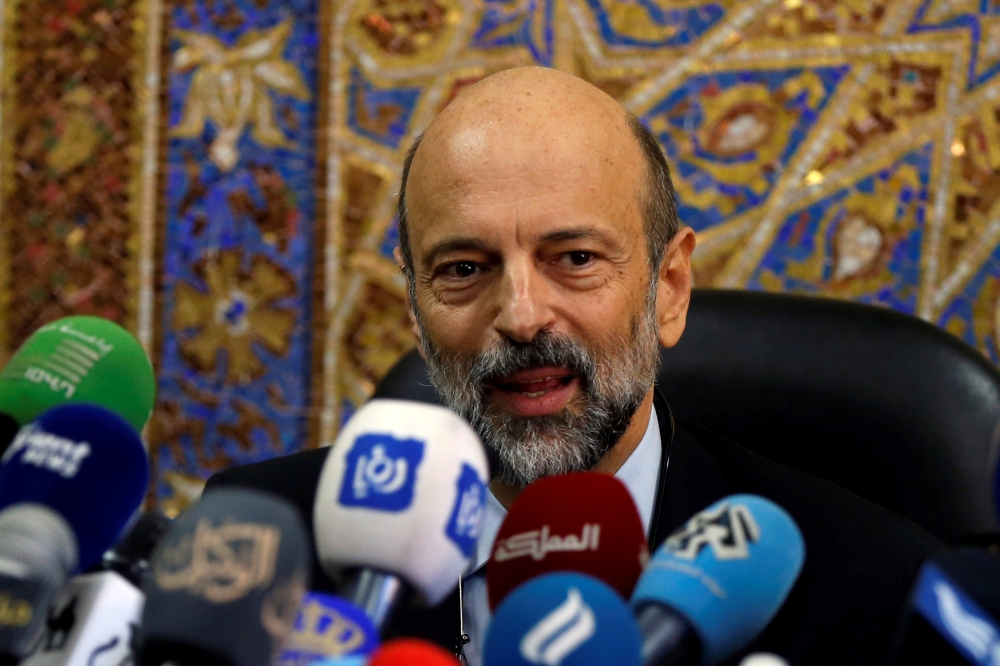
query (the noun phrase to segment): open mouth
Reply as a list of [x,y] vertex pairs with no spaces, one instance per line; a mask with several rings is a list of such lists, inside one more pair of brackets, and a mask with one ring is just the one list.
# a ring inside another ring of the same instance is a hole
[[489,384],[489,394],[502,410],[522,416],[536,416],[551,413],[564,408],[572,396],[579,383],[579,377],[567,368],[549,367],[542,367],[517,372],[497,379]]

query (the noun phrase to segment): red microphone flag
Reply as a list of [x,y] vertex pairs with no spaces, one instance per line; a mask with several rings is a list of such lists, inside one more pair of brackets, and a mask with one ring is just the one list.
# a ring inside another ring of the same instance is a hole
[[603,581],[628,599],[648,559],[648,547],[640,516],[630,493],[620,481],[606,474],[587,472],[550,477],[540,480],[526,488],[512,505],[497,535],[491,559],[487,567],[487,586],[491,609],[495,609],[514,588],[536,576],[555,571],[571,571],[591,575]]
[[424,640],[408,638],[402,638],[387,642],[376,651],[368,662],[366,666],[460,666],[459,662],[452,654],[440,647]]

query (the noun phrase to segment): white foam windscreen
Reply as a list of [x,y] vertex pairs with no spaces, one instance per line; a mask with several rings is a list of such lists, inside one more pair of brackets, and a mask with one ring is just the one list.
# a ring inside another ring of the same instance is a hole
[[318,559],[330,573],[342,567],[365,567],[399,575],[411,583],[432,606],[451,593],[475,550],[483,514],[489,466],[481,442],[471,427],[460,417],[444,407],[400,400],[373,400],[360,408],[339,434],[321,472],[313,515]]

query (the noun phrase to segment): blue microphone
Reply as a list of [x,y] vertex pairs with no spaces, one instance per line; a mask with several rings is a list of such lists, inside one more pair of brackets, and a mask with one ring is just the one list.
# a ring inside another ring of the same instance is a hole
[[365,666],[367,662],[367,658],[359,655],[354,655],[345,657],[331,658],[316,662],[314,662],[313,666]]
[[293,630],[275,666],[306,666],[321,661],[351,657],[367,657],[379,646],[377,629],[362,609],[346,600],[334,595],[315,592],[310,592],[305,595],[299,608]]
[[656,665],[697,663],[716,664],[742,649],[760,633],[778,611],[797,580],[804,561],[804,543],[797,525],[785,511],[769,500],[754,495],[740,494],[724,498],[696,515],[669,537],[654,555],[638,582],[631,601],[643,638],[643,665]]
[[79,570],[86,570],[100,562],[103,553],[114,544],[142,502],[149,477],[149,467],[146,452],[138,434],[128,422],[108,409],[88,404],[72,403],[52,408],[21,429],[0,460],[0,509],[22,502],[42,504],[54,510],[71,525],[79,546]]
[[886,662],[889,666],[923,663],[947,665],[952,664],[996,664],[1000,659],[1000,560],[995,553],[980,548],[960,547],[937,552],[922,565],[897,628],[889,658]]
[[533,666],[540,664],[567,666],[641,666],[641,636],[631,613],[617,592],[601,581],[583,574],[558,572],[544,575],[524,583],[508,595],[497,609],[486,635],[484,646],[484,666]]

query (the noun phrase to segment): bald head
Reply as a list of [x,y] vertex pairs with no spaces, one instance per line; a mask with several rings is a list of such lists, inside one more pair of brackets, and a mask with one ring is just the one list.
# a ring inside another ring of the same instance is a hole
[[650,266],[658,266],[665,248],[679,227],[669,170],[656,140],[640,122],[609,95],[581,79],[556,70],[532,67],[507,70],[492,75],[466,90],[443,110],[408,152],[404,165],[398,205],[400,242],[405,272],[413,289],[413,253],[410,244],[410,223],[439,214],[436,203],[452,199],[444,195],[474,187],[484,174],[517,173],[559,187],[558,179],[583,179],[605,189],[609,195],[631,198],[643,217]]

